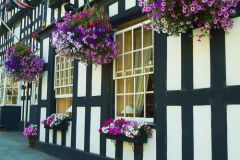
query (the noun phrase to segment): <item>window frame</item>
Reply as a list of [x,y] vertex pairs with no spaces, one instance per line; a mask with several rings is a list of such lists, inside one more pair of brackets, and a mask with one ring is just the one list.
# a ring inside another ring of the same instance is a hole
[[[58,95],[56,91],[57,89],[62,88],[68,87],[72,87],[72,91],[73,89],[73,81],[72,79],[72,84],[69,84],[60,86],[56,86],[57,77],[57,73],[62,71],[71,70],[71,68],[74,72],[74,66],[67,68],[62,69],[58,71],[56,70],[57,66],[57,58],[59,57],[65,59],[63,60],[68,60],[75,61],[72,59],[68,59],[59,55],[55,55],[55,61],[54,76],[54,86],[55,94],[55,98],[66,98],[73,97],[73,93],[69,94],[60,94]],[[70,78],[72,77],[67,77]],[[72,78],[73,80],[73,77]]]
[[[116,58],[113,62],[113,71],[114,89],[115,87],[114,93],[115,103],[114,101],[115,107],[115,117],[118,118],[123,118],[127,120],[146,121],[152,123],[154,122],[154,116],[150,118],[151,117],[146,117],[146,95],[149,94],[153,94],[154,96],[154,88],[153,91],[148,91],[144,90],[143,92],[136,92],[135,87],[135,80],[133,80],[134,86],[133,93],[127,93],[126,90],[126,79],[128,78],[132,78],[140,76],[144,76],[144,88],[146,87],[145,78],[146,75],[154,75],[154,63],[153,61],[151,66],[152,68],[152,72],[148,72],[146,73],[144,72],[143,55],[143,51],[145,50],[152,49],[152,53],[153,59],[154,62],[154,33],[152,30],[152,43],[150,46],[144,47],[143,43],[144,39],[144,31],[143,26],[150,23],[150,20],[147,20],[136,24],[120,30],[114,33],[114,40],[116,40],[116,36],[122,34],[122,48],[123,48],[120,55],[121,56],[123,57],[122,62],[122,72],[124,72],[124,55],[127,54],[132,54],[131,60],[132,58],[131,66],[132,64],[131,71],[132,75],[124,75],[124,73],[122,73],[123,75],[117,77],[116,66]],[[117,96],[120,96],[119,95],[124,97],[128,95],[132,95],[133,96],[133,100],[134,108],[133,117],[128,117],[126,116],[126,112],[125,97],[124,100],[124,109],[125,111],[124,116],[118,116],[117,101]],[[144,96],[144,108],[143,106],[144,113],[144,117],[134,117],[136,116],[135,99],[135,95],[141,95],[143,94]],[[140,68],[143,68],[142,73],[135,73],[134,62],[134,55],[135,53],[141,51],[142,61],[142,67]],[[138,27],[141,27],[141,45],[142,45],[140,49],[134,49],[134,29],[140,28]],[[124,50],[125,45],[124,44],[124,33],[129,32],[127,31],[131,31],[131,35],[132,47],[131,51],[129,51],[125,53]],[[124,90],[122,94],[117,93],[117,80],[118,80],[120,79],[124,80]]]

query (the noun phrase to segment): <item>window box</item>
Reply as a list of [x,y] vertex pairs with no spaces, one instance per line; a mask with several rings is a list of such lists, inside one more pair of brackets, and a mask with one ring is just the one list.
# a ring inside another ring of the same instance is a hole
[[62,123],[57,126],[51,127],[44,125],[44,128],[47,129],[51,129],[59,131],[67,131],[68,130],[69,122],[70,121],[66,121]]
[[49,8],[56,8],[60,7],[63,3],[66,3],[70,1],[68,0],[49,0]]
[[140,136],[134,138],[130,138],[123,135],[115,135],[105,134],[101,133],[102,136],[108,139],[119,141],[123,141],[131,143],[147,143],[148,139],[148,135],[147,137],[146,132],[142,132]]

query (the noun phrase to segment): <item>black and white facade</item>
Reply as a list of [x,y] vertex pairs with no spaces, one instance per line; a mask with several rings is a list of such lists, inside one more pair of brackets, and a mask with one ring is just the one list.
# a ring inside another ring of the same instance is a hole
[[[194,36],[200,29],[192,29],[179,37],[170,37],[164,34],[160,34],[145,30],[143,24],[148,22],[147,16],[142,14],[137,0],[121,0],[95,1],[91,2],[104,7],[111,18],[111,22],[116,30],[115,35],[116,40],[120,42],[120,53],[117,59],[112,63],[100,66],[82,64],[78,59],[71,60],[62,58],[55,54],[55,50],[51,45],[51,32],[54,26],[50,21],[61,18],[64,14],[64,6],[60,5],[49,9],[47,0],[29,2],[36,9],[14,9],[10,14],[1,7],[0,14],[14,31],[19,34],[20,39],[32,44],[34,51],[38,52],[45,62],[45,72],[38,82],[30,84],[19,83],[11,86],[11,90],[18,90],[16,105],[6,105],[8,87],[6,78],[1,78],[1,97],[2,103],[0,111],[0,124],[2,125],[4,114],[13,114],[9,111],[3,111],[12,107],[20,110],[13,113],[19,116],[19,127],[23,128],[28,123],[38,123],[39,139],[35,148],[64,159],[103,160],[111,159],[124,160],[240,160],[240,149],[240,97],[240,44],[240,17],[234,18],[235,26],[227,35],[222,31],[210,30],[211,38],[204,38],[200,44]],[[133,120],[143,120],[154,125],[153,135],[146,144],[130,144],[126,142],[114,142],[101,136],[98,131],[101,124],[111,117],[122,117]],[[69,128],[66,132],[45,129],[41,121],[51,114],[56,113],[68,113],[72,118]],[[4,50],[17,42],[1,24],[0,29],[0,39],[1,61],[5,58]],[[88,0],[69,0],[81,10]],[[31,32],[39,32],[41,39],[39,43],[31,38]]]

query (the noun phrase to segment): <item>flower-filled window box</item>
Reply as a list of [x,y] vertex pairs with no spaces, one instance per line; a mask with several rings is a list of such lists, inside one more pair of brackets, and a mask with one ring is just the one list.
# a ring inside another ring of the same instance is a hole
[[42,75],[44,67],[44,63],[43,59],[36,55],[32,52],[30,47],[29,47],[25,44],[21,42],[19,42],[12,47],[7,49],[6,53],[7,57],[3,65],[4,66],[3,70],[6,76],[11,79],[15,81],[19,81],[22,80],[30,82],[34,81]]
[[64,3],[66,3],[70,1],[68,0],[49,0],[49,8],[57,8],[63,4]]
[[118,141],[125,141],[131,143],[147,143],[148,138],[150,138],[152,134],[151,133],[151,127],[147,125],[147,124],[143,122],[131,121],[127,121],[124,119],[123,118],[119,119],[113,119],[111,118],[105,122],[99,130],[102,136],[106,137],[106,138]]
[[59,55],[71,58],[75,58],[80,59],[80,61],[86,64],[103,64],[110,63],[117,55],[117,42],[114,41],[113,36],[113,29],[109,21],[110,20],[103,8],[91,7],[87,4],[85,8],[82,12],[74,14],[70,13],[66,13],[63,22],[56,22],[56,28],[52,35],[52,44],[56,49],[56,51]]
[[68,129],[70,119],[67,115],[60,113],[56,113],[58,114],[53,114],[48,117],[44,120],[43,119],[42,123],[44,126],[44,128],[49,129],[64,131],[67,131]]
[[152,29],[158,32],[166,33],[169,35],[178,36],[182,33],[186,33],[187,30],[196,27],[202,27],[201,32],[198,36],[201,39],[202,36],[209,36],[208,29],[223,29],[226,33],[233,25],[233,21],[231,18],[236,15],[237,6],[240,0],[226,0],[222,1],[212,0],[173,0],[169,1],[163,0],[155,1],[157,0],[138,0],[140,6],[143,6],[142,13],[147,13],[152,23],[146,28]]

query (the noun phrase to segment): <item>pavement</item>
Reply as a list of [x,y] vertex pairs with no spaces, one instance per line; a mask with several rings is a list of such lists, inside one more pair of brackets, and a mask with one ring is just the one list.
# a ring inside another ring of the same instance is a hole
[[0,160],[60,160],[56,158],[39,151],[28,147],[28,142],[27,138],[23,137],[21,133],[19,132],[6,132],[0,131]]

